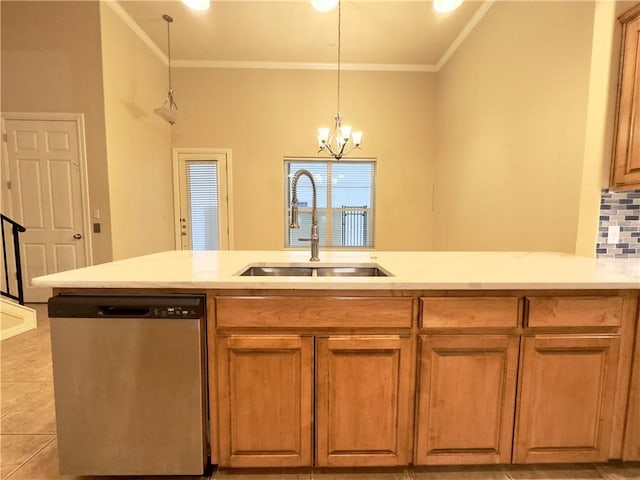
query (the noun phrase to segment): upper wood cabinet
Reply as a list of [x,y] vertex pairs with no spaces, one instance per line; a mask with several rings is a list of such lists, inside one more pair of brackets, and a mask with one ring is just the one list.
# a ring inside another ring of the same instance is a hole
[[410,426],[413,418],[411,404],[413,393],[413,358],[410,338],[397,336],[332,336],[328,338],[317,338],[316,353],[317,358],[316,411],[316,464],[321,467],[394,466],[406,465],[410,459]]
[[621,59],[621,67],[615,133],[615,140],[611,172],[611,188],[618,190],[640,189],[640,3],[619,17],[623,27],[623,51]]

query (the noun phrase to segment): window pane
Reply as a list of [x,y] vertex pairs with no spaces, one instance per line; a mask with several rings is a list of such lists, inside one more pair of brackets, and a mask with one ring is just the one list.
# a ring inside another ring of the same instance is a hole
[[333,225],[332,236],[333,246],[348,247],[363,247],[372,246],[369,236],[371,231],[370,218],[370,212],[367,208],[350,207],[346,207],[342,209],[335,209],[332,211],[333,219]]
[[363,162],[351,163],[341,163],[332,164],[331,186],[332,184],[332,207],[337,208],[344,206],[350,206],[371,207],[372,203],[372,164]]
[[191,238],[193,250],[219,250],[219,233],[218,177],[217,162],[211,161],[199,161],[186,161],[186,167],[188,194],[191,223]]
[[[299,229],[291,229],[287,228],[289,238],[287,238],[287,246],[296,247],[301,247],[308,246],[310,249],[310,241],[300,241],[299,238],[310,238],[310,235],[312,220],[311,208],[300,208],[298,217]],[[320,241],[320,246],[323,247],[330,245],[326,240],[327,239],[326,230],[326,216],[327,214],[325,210],[318,210],[318,221]],[[288,217],[287,222],[287,227],[290,219]]]

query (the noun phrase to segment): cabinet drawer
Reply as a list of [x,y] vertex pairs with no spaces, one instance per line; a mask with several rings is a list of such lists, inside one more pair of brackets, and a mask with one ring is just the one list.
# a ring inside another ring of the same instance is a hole
[[518,327],[519,299],[517,297],[421,297],[422,328],[468,328],[478,327],[509,328]]
[[340,328],[367,327],[411,328],[412,320],[412,297],[323,297],[289,296],[217,296],[216,301],[216,322],[218,327],[273,327],[292,328],[296,327],[317,328],[327,327]]
[[584,297],[528,297],[528,322],[527,326],[532,327],[617,327],[621,326],[623,299],[617,296],[604,297],[600,296],[586,296]]

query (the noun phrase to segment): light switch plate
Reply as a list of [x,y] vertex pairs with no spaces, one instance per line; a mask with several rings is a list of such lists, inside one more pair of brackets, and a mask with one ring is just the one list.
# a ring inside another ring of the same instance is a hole
[[620,243],[620,226],[609,226],[608,228],[608,232],[607,243],[610,244],[616,244]]

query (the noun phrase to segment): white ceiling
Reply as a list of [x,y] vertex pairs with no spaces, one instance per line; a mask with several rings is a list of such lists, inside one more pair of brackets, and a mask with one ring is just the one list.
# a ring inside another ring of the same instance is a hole
[[[338,10],[326,13],[315,12],[308,0],[294,0],[282,1],[212,0],[211,8],[205,12],[194,12],[177,0],[146,1],[134,0],[120,0],[112,6],[140,33],[163,58],[167,51],[167,25],[161,15],[168,14],[174,18],[171,28],[171,53],[173,66],[228,66],[298,68],[329,68],[337,62],[337,38]],[[436,14],[428,0],[342,0],[342,63],[345,69],[435,71],[446,57],[448,51],[455,48],[457,40],[464,37],[491,5],[491,1],[479,0],[466,0],[459,9],[446,15]]]

